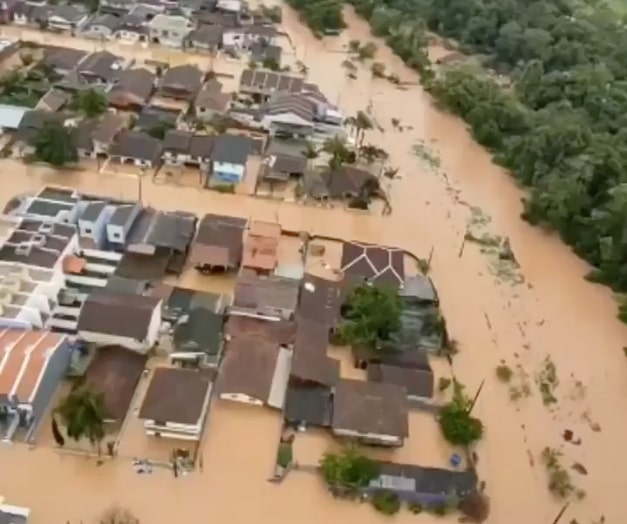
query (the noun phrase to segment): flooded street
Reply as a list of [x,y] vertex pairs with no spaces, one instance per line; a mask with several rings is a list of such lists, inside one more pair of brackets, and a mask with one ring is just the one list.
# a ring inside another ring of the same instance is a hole
[[[320,42],[304,30],[294,14],[284,9],[284,25],[295,46],[295,56],[309,65],[309,78],[349,116],[371,104],[376,122],[385,130],[366,132],[366,140],[387,149],[400,176],[390,184],[393,213],[385,217],[281,203],[155,183],[149,178],[142,179],[143,202],[159,208],[230,214],[279,221],[287,228],[402,247],[425,259],[434,248],[432,276],[438,289],[451,336],[459,342],[460,352],[454,359],[454,371],[472,395],[485,378],[485,386],[473,412],[486,424],[486,434],[477,451],[479,474],[491,499],[490,524],[550,524],[562,505],[550,496],[540,454],[546,446],[563,451],[562,463],[577,489],[585,491],[585,498],[569,506],[562,523],[594,524],[603,515],[607,524],[624,522],[621,472],[627,470],[627,455],[619,450],[627,432],[627,420],[623,415],[627,378],[627,363],[621,348],[627,344],[627,328],[615,320],[616,309],[610,291],[582,280],[588,268],[556,238],[519,220],[521,192],[481,147],[473,142],[462,121],[438,112],[418,86],[400,90],[386,80],[373,80],[367,63],[360,67],[357,80],[348,80],[341,67],[349,39],[371,40],[366,23],[347,11],[348,29],[339,37]],[[167,471],[139,477],[123,458],[97,467],[93,460],[63,456],[43,447],[32,450],[17,445],[0,447],[0,478],[0,492],[10,504],[31,506],[33,524],[89,522],[113,501],[129,507],[145,524],[176,522],[261,522],[295,520],[303,524],[358,522],[366,524],[386,521],[368,506],[332,500],[319,480],[306,473],[295,473],[279,486],[265,482],[271,471],[280,425],[278,413],[214,404],[203,442],[204,470],[174,481]],[[55,172],[3,159],[0,163],[0,195],[6,200],[16,193],[38,190],[44,184],[70,185],[85,191],[135,199],[138,194],[138,178],[79,172]],[[485,231],[509,237],[525,283],[517,285],[494,273],[489,256],[468,242],[459,256],[472,205],[482,210],[483,217],[491,217]],[[401,456],[438,459],[443,454],[429,425],[421,436],[421,424],[435,424],[416,416]],[[543,404],[537,380],[549,355],[558,379],[551,408]],[[516,380],[527,385],[531,395],[512,401],[510,387],[497,379],[494,369],[503,361],[515,372]],[[417,83],[417,77],[380,43],[376,59],[406,82]],[[440,522],[439,518],[402,511],[394,522]],[[323,437],[313,434],[300,444],[305,453],[323,448]],[[418,142],[440,160],[438,168],[412,152]],[[581,445],[564,442],[562,433],[570,429]],[[573,462],[586,466],[587,476],[571,469]],[[400,120],[403,131],[393,130],[392,117]],[[181,55],[160,50],[159,59]],[[111,45],[112,52],[124,53],[125,46]]]

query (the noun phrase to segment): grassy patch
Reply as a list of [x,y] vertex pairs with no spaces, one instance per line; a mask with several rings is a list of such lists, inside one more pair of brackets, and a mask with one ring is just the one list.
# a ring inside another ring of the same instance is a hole
[[557,399],[554,394],[555,390],[559,384],[556,367],[549,355],[544,360],[542,369],[537,375],[536,380],[542,399],[544,405],[549,405],[557,403]]

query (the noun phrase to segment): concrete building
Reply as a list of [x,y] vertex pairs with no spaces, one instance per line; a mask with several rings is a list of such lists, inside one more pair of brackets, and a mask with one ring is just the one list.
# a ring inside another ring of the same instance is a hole
[[32,442],[33,436],[47,409],[59,382],[63,377],[70,363],[72,348],[66,336],[45,331],[36,331],[5,328],[0,333],[0,411],[6,418],[1,437],[3,441],[10,441],[19,428],[26,432],[26,442]]

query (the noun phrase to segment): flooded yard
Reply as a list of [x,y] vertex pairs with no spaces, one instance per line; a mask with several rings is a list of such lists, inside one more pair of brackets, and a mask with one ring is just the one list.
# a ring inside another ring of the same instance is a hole
[[[167,210],[184,209],[200,214],[211,212],[280,222],[286,228],[407,248],[425,260],[433,248],[432,272],[451,334],[460,344],[453,364],[456,375],[473,393],[485,379],[485,386],[473,412],[486,423],[486,435],[478,447],[480,479],[485,481],[491,500],[490,524],[550,523],[562,506],[547,490],[547,476],[539,457],[546,445],[563,451],[563,464],[582,463],[589,474],[569,473],[573,481],[587,496],[569,507],[563,521],[586,524],[604,519],[608,524],[623,521],[621,473],[627,469],[627,456],[617,451],[627,431],[623,410],[627,380],[622,349],[627,340],[627,329],[615,319],[615,306],[610,291],[582,280],[589,268],[556,238],[519,220],[521,192],[483,149],[475,144],[461,121],[436,110],[419,86],[400,89],[383,80],[372,80],[368,64],[359,65],[356,80],[346,79],[341,67],[349,39],[378,42],[377,60],[412,84],[418,80],[381,42],[370,36],[366,23],[347,10],[348,29],[339,37],[317,41],[304,29],[293,12],[284,9],[284,24],[295,45],[295,55],[309,66],[308,77],[349,115],[372,104],[375,118],[384,131],[369,131],[365,139],[388,150],[400,176],[390,184],[393,211],[390,216],[350,214],[340,208],[326,209],[153,183],[149,177],[142,184],[142,202]],[[146,523],[198,521],[198,514],[209,514],[212,520],[245,523],[275,514],[304,523],[385,522],[370,507],[333,500],[319,480],[307,473],[294,474],[278,487],[264,481],[271,472],[281,421],[278,413],[252,407],[214,403],[203,442],[204,470],[174,481],[168,471],[139,477],[123,457],[97,467],[92,460],[58,455],[43,445],[31,451],[18,445],[0,447],[0,465],[11,475],[0,475],[0,491],[10,502],[32,507],[32,523],[90,521],[113,501],[126,505]],[[15,194],[39,189],[44,184],[71,185],[80,190],[123,198],[138,198],[136,177],[104,176],[91,172],[61,172],[2,159],[0,163],[0,193],[6,201]],[[473,205],[490,217],[489,232],[509,237],[525,283],[516,285],[493,274],[489,258],[470,242],[460,257],[460,250]],[[449,452],[437,438],[435,425],[420,414],[412,417],[409,443],[398,455],[425,464],[447,464]],[[184,55],[168,50],[106,44],[111,51],[178,63],[195,61],[209,68],[210,58]],[[497,379],[495,369],[502,361],[527,376],[530,395],[512,400],[510,387]],[[559,383],[551,409],[543,404],[539,385],[547,356],[554,363]],[[308,461],[324,448],[325,438],[306,434],[297,448]],[[394,522],[439,522],[438,518],[402,512]],[[342,374],[363,373],[346,364],[339,348],[329,354],[343,360]],[[92,50],[100,45],[67,37],[70,45]],[[226,73],[242,66],[216,60],[215,68]],[[564,430],[572,431],[580,446],[563,441]],[[321,258],[334,268],[332,247]],[[431,162],[416,153],[416,145],[428,150]],[[392,129],[391,118],[400,119],[404,131]],[[5,36],[22,32],[3,26]],[[35,39],[53,38],[30,30]],[[46,470],[46,480],[33,473]],[[49,478],[54,478],[56,489],[50,489]],[[308,264],[323,266],[311,258]]]

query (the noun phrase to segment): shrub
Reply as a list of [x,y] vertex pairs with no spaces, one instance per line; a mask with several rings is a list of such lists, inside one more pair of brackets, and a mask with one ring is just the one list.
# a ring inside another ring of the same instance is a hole
[[441,393],[442,392],[448,389],[452,382],[450,378],[444,377],[440,377],[438,381],[438,389]]
[[504,364],[500,364],[502,365],[497,366],[496,371],[497,378],[502,382],[506,383],[510,381],[513,375],[511,368]]
[[235,186],[228,184],[220,184],[212,187],[210,188],[220,193],[228,193],[232,194],[235,193]]
[[400,500],[397,494],[389,490],[379,490],[374,496],[372,500],[372,504],[377,511],[386,515],[394,515],[400,510],[401,504]]

